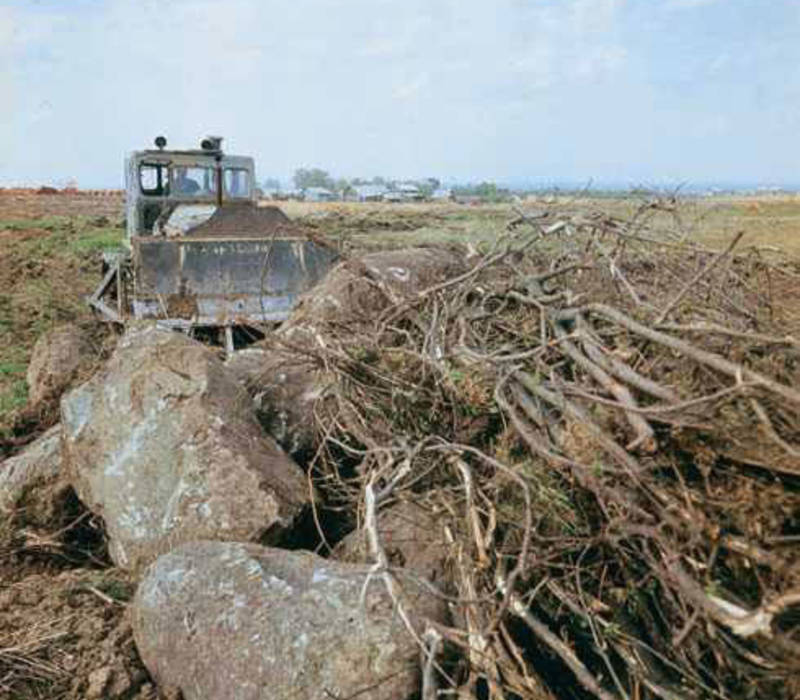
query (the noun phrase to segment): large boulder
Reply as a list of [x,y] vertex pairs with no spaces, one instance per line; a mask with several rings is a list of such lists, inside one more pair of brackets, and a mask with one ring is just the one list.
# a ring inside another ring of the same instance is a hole
[[[328,700],[332,698],[364,697],[373,700],[403,700],[417,691],[419,648],[402,623],[380,577],[370,573],[370,567],[327,560],[310,553],[285,551],[248,544],[201,542],[187,544],[159,558],[145,573],[132,605],[133,632],[141,658],[160,686],[181,688],[185,700]],[[426,617],[435,618],[440,614],[441,603],[420,592],[403,599],[414,623],[421,629]]]
[[89,330],[78,325],[68,324],[59,326],[44,334],[36,341],[28,367],[26,379],[29,389],[29,400],[31,404],[38,404],[51,399],[57,399],[65,389],[83,374],[88,374],[97,363],[101,353],[99,344],[95,343]]
[[18,454],[0,462],[0,517],[13,511],[27,492],[41,485],[50,485],[59,480],[61,476],[61,451],[60,447],[61,425],[55,425]]
[[211,349],[178,333],[147,326],[129,330],[102,372],[63,397],[61,405],[65,464],[77,494],[90,509],[104,518],[109,538],[110,556],[120,567],[136,570],[183,541],[205,539],[244,541],[276,537],[289,525],[308,500],[308,489],[301,470],[260,427],[254,415],[250,398]]
[[306,357],[277,347],[268,350],[263,347],[254,347],[235,352],[226,362],[226,366],[252,397],[259,421],[264,429],[294,458],[304,460],[309,457],[315,443],[315,427],[314,410],[316,402],[324,397],[335,380],[331,374],[318,367]]
[[460,251],[444,248],[409,248],[371,253],[344,262],[336,266],[323,281],[303,296],[289,319],[280,330],[280,336],[290,343],[320,342],[319,332],[322,326],[339,324],[371,318],[393,304],[409,300],[426,289],[465,272],[469,268],[465,257]]

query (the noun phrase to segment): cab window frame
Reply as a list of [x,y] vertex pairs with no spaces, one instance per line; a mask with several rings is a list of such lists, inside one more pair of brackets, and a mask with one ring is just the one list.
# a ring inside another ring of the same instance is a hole
[[[237,166],[225,166],[223,169],[223,190],[226,196],[235,199],[249,199],[252,194],[252,189],[253,185],[250,171],[248,168]],[[234,174],[244,178],[245,191],[242,193],[233,193],[230,188],[234,181]]]
[[[143,161],[138,164],[138,180],[139,190],[142,195],[149,196],[169,196],[170,192],[171,177],[169,164],[161,162]],[[150,187],[146,186],[145,175],[146,171],[152,171],[155,179],[154,186]]]

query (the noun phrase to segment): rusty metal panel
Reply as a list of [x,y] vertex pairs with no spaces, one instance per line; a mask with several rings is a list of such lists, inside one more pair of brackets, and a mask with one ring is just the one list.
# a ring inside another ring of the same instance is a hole
[[336,259],[336,251],[307,239],[287,238],[258,239],[248,238],[195,239],[189,238],[163,239],[149,238],[134,238],[134,315],[141,317],[193,318],[197,322],[213,324],[265,320],[279,320],[286,317],[300,294],[309,289],[326,274]]
[[133,252],[135,291],[135,295],[148,297],[152,296],[178,294],[181,275],[180,248],[175,241],[152,238],[134,238],[133,243]]

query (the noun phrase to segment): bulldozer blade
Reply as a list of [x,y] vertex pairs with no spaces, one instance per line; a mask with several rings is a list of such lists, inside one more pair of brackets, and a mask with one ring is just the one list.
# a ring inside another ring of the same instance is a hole
[[142,237],[133,239],[133,265],[134,283],[133,314],[135,318],[154,318],[186,322],[192,325],[225,326],[245,323],[282,321],[287,318],[298,297],[322,279],[338,258],[333,248],[310,239],[294,237],[257,238],[228,236],[211,238],[186,236],[171,239]]

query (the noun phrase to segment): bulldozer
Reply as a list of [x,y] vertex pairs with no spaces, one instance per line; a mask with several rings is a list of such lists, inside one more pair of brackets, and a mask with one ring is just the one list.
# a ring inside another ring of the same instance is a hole
[[102,282],[87,301],[103,321],[123,325],[131,319],[156,319],[159,325],[192,333],[200,329],[222,331],[228,351],[234,350],[234,330],[238,327],[261,327],[285,320],[301,294],[320,282],[339,257],[335,248],[294,224],[277,206],[259,206],[253,157],[224,154],[221,136],[202,139],[199,149],[169,150],[164,136],[155,138],[155,148],[131,152],[125,163],[126,200],[125,204],[126,232],[122,250],[104,255]]

